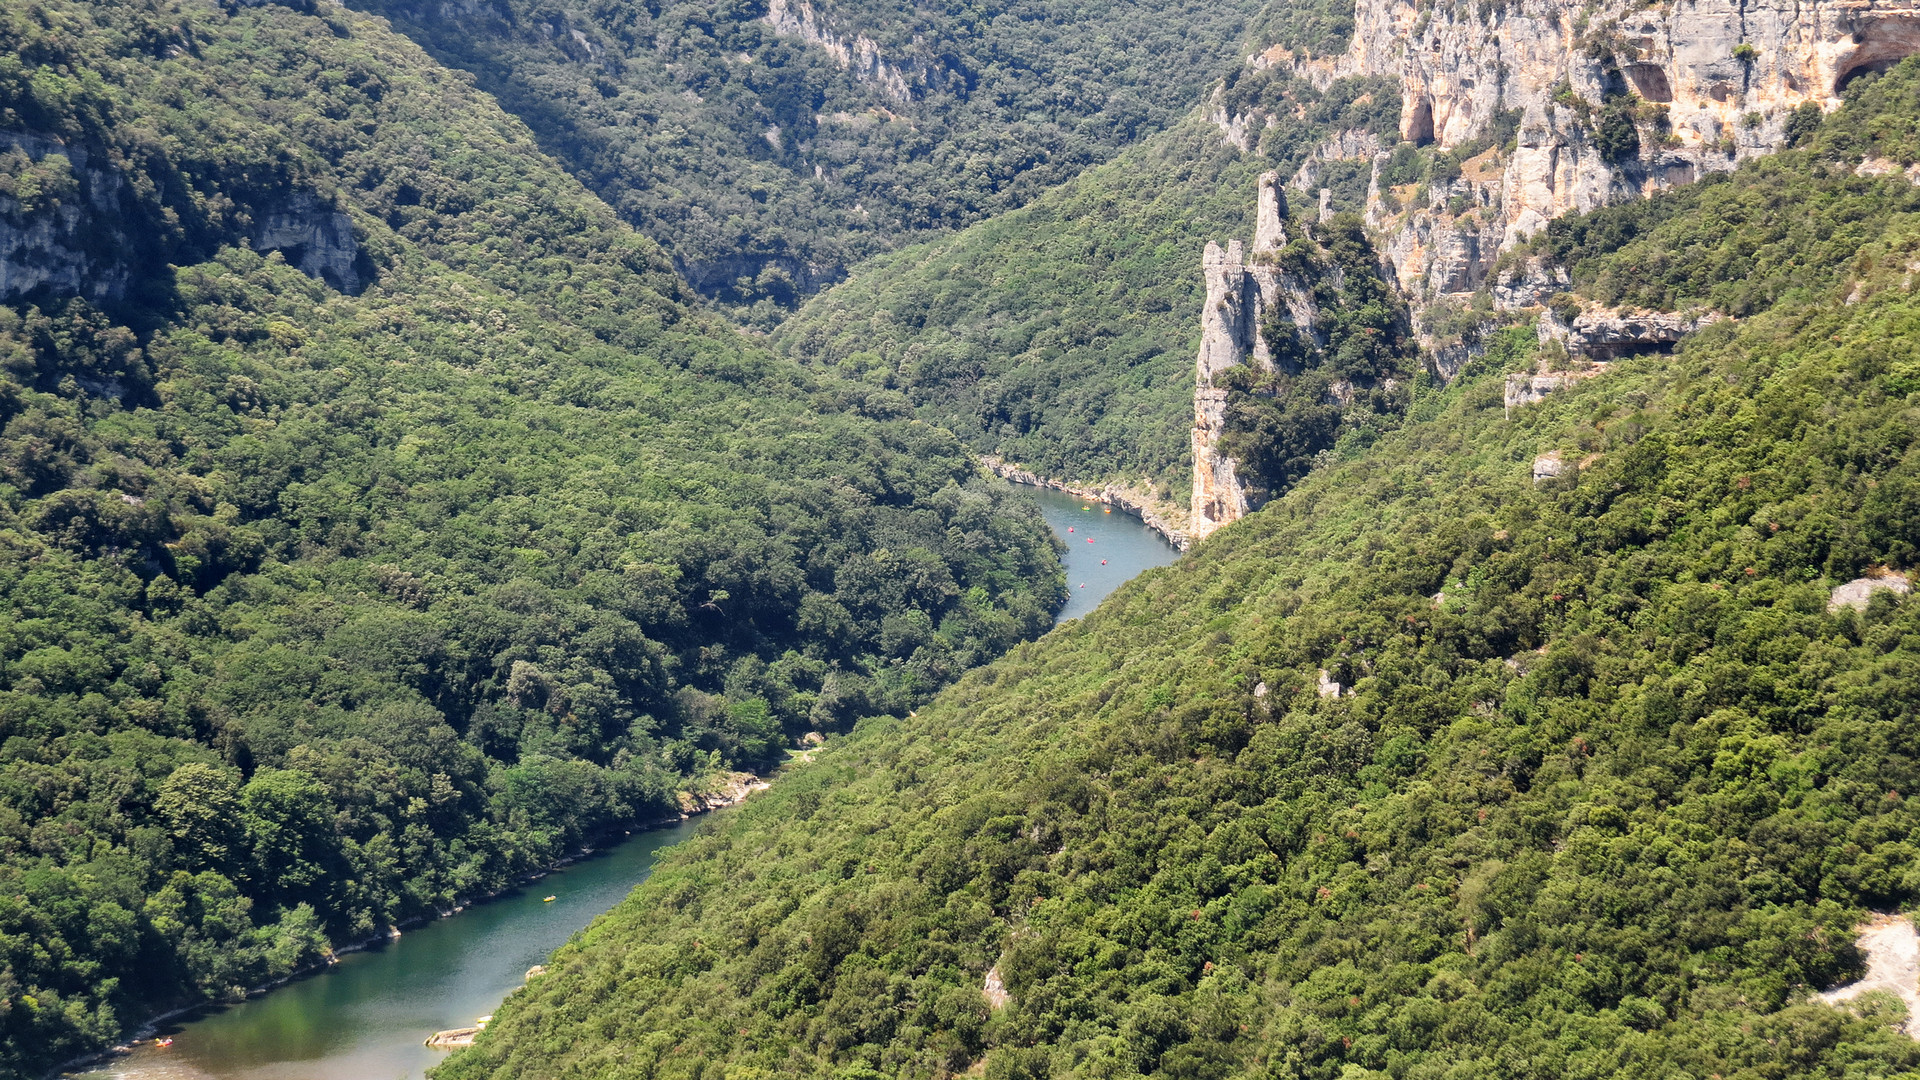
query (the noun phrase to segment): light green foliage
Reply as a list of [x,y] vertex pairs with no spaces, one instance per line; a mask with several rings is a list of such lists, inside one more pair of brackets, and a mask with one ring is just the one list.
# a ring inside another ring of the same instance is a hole
[[[1278,160],[1288,176],[1319,140],[1338,128],[1368,126],[1399,109],[1387,82],[1342,79],[1323,93],[1304,82],[1286,82],[1286,131],[1267,138],[1274,160],[1241,154],[1223,142],[1219,130],[1199,113],[1105,166],[1089,170],[1027,206],[957,234],[864,263],[849,281],[810,301],[775,333],[775,345],[794,358],[855,373],[903,392],[927,420],[949,428],[972,446],[1056,478],[1082,482],[1150,480],[1165,499],[1189,483],[1192,367],[1204,289],[1198,269],[1206,242],[1250,235],[1257,175]],[[1243,78],[1228,95],[1241,104],[1257,102],[1272,78]]]
[[[208,3],[89,5],[52,0],[0,10],[0,107],[9,126],[80,146],[126,182],[128,212],[94,230],[125,229],[138,240],[131,299],[111,311],[47,296],[0,312],[0,1076],[26,1075],[113,1038],[153,1010],[285,976],[326,949],[505,884],[607,830],[678,813],[676,795],[721,769],[766,767],[800,734],[912,707],[959,673],[1044,628],[1064,593],[1053,539],[1032,507],[979,476],[964,447],[873,387],[844,385],[780,360],[702,313],[663,255],[540,154],[528,130],[369,16]],[[350,297],[248,247],[251,224],[295,193],[350,219],[372,285]],[[56,196],[59,161],[0,161],[17,198],[28,175]]]
[[[1836,279],[1699,333],[1671,357],[1637,357],[1506,418],[1500,379],[1531,345],[1525,331],[1508,331],[1450,387],[1418,391],[1405,426],[1114,595],[1100,610],[962,679],[911,720],[872,723],[676,853],[625,903],[555,955],[549,974],[508,999],[483,1039],[442,1066],[438,1078],[942,1075],[980,1066],[987,1077],[1891,1077],[1920,1075],[1920,1054],[1885,999],[1842,1010],[1806,1000],[1808,992],[1861,974],[1851,928],[1870,911],[1910,908],[1920,891],[1915,862],[1920,603],[1882,592],[1863,611],[1827,611],[1828,588],[1880,563],[1906,567],[1920,554],[1920,403],[1902,344],[1920,332],[1920,302],[1900,260],[1875,260],[1853,305]],[[1812,185],[1820,161],[1749,164],[1725,189],[1798,168],[1809,199],[1755,210],[1751,223],[1828,214],[1851,194]],[[1913,129],[1916,73],[1888,77],[1897,92],[1829,119],[1829,131]],[[1904,252],[1920,221],[1901,214],[1866,249]],[[1548,450],[1581,467],[1536,486],[1529,464]],[[979,990],[995,966],[1012,1001],[991,1014]]]
[[1258,166],[1222,144],[1216,127],[1198,117],[1038,198],[1032,205],[943,239],[872,260],[848,282],[813,300],[779,329],[774,341],[786,354],[902,391],[928,421],[947,426],[971,445],[1055,477],[1085,481],[1148,476],[1172,490],[1186,485],[1193,368],[1203,291],[1199,267],[1205,241],[1249,234]]

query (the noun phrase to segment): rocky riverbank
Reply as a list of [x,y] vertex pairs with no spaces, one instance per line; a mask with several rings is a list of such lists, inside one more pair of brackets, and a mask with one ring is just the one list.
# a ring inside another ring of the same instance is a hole
[[981,456],[981,464],[994,474],[1011,482],[1061,491],[1092,501],[1114,506],[1137,518],[1182,552],[1189,549],[1191,542],[1187,524],[1188,511],[1180,505],[1158,501],[1142,489],[1116,484],[1108,484],[1098,488],[1072,485],[1058,480],[1042,477],[1023,467],[1006,462],[992,455]]

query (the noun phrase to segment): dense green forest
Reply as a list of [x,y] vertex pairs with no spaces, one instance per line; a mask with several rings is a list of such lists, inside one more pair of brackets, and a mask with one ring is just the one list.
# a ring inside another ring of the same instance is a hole
[[88,302],[49,282],[0,313],[0,1031],[0,1076],[23,1076],[114,1038],[150,1012],[283,976],[339,944],[506,884],[605,830],[672,815],[719,772],[774,764],[799,735],[914,706],[945,681],[1045,628],[1064,594],[1055,542],[1032,506],[980,475],[960,441],[913,418],[902,394],[834,381],[774,356],[706,314],[662,253],[540,153],[528,129],[376,19],[338,9],[163,0],[118,5],[44,0],[0,8],[0,207],[14,233],[76,223],[86,251],[48,250],[33,273],[84,257],[119,267],[127,288]]
[[[856,261],[925,234],[964,226],[1020,204],[1177,120],[1218,80],[1241,63],[1234,50],[1267,0],[1114,0],[1095,6],[1064,0],[972,0],[966,3],[872,0],[779,4],[788,33],[776,32],[767,0],[696,3],[611,0],[573,5],[507,0],[458,7],[398,0],[362,0],[353,6],[385,15],[446,63],[466,70],[537,132],[541,145],[638,228],[666,247],[690,282],[752,324],[770,327],[807,294],[836,280]],[[1322,19],[1311,23],[1315,33],[1337,32],[1343,24]],[[838,55],[798,34],[829,38]]]
[[[1887,996],[1836,1009],[1806,995],[1861,973],[1852,927],[1868,912],[1915,902],[1919,604],[1882,590],[1862,610],[1829,608],[1829,589],[1879,565],[1906,569],[1920,553],[1920,368],[1914,266],[1920,223],[1905,176],[1855,176],[1862,154],[1920,159],[1920,64],[1851,83],[1845,106],[1799,148],[1640,208],[1573,220],[1552,237],[1586,293],[1630,287],[1684,299],[1738,293],[1743,316],[1702,329],[1670,356],[1632,357],[1508,417],[1502,379],[1538,359],[1532,327],[1509,328],[1448,387],[1417,386],[1400,429],[1322,469],[1171,567],[1142,575],[1093,613],[963,678],[910,719],[872,721],[678,851],[625,903],[577,937],[437,1077],[1089,1077],[1887,1077],[1920,1075],[1920,1046],[1892,1028],[1902,1008]],[[1535,483],[1534,457],[1556,451],[1580,467]],[[981,990],[996,979],[1009,996],[993,1008]]]
[[1326,132],[1352,128],[1393,131],[1400,99],[1390,80],[1344,79],[1322,92],[1303,82],[1287,82],[1301,121],[1292,139],[1270,139],[1265,153],[1245,154],[1228,144],[1201,111],[1108,164],[1091,169],[1022,208],[947,237],[870,260],[848,281],[809,301],[773,337],[786,354],[907,395],[927,421],[947,427],[977,449],[1024,465],[1048,477],[1083,482],[1126,481],[1171,497],[1189,485],[1193,368],[1204,291],[1199,269],[1205,243],[1251,235],[1256,177],[1270,167],[1289,177]]

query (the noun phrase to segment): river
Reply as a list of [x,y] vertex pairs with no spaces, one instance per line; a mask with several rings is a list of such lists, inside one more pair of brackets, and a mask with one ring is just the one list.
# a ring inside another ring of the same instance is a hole
[[1039,502],[1045,518],[1068,547],[1064,557],[1069,597],[1056,620],[1062,622],[1087,614],[1119,586],[1145,570],[1174,562],[1180,553],[1159,534],[1147,527],[1141,520],[1116,508],[1048,488],[1029,487]]
[[[161,1035],[175,1039],[169,1048],[143,1041],[130,1053],[81,1076],[83,1080],[387,1080],[418,1077],[445,1054],[421,1045],[432,1031],[469,1025],[488,1014],[568,937],[619,902],[650,873],[655,851],[690,836],[692,821],[639,834],[512,893],[410,930],[397,939],[343,957],[326,971],[237,1004],[210,1009],[162,1026]],[[1143,570],[1173,562],[1179,553],[1138,519],[1117,509],[1049,489],[1032,488],[1048,523],[1068,546],[1063,558],[1070,592],[1059,622],[1085,615],[1117,587]]]
[[257,997],[162,1026],[161,1034],[175,1038],[170,1048],[143,1041],[130,1053],[82,1075],[87,1080],[390,1080],[419,1077],[446,1052],[427,1049],[422,1040],[434,1031],[474,1024],[523,981],[524,973],[649,876],[655,851],[691,836],[694,820],[634,836],[509,894],[414,928],[382,945],[345,955],[322,974],[298,980]]

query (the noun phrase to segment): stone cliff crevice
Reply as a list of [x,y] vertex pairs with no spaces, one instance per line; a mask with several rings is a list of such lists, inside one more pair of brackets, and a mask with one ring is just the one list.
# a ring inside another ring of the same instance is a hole
[[135,216],[131,189],[122,176],[101,164],[84,147],[71,147],[52,137],[30,133],[0,131],[0,299],[9,302],[31,297],[82,297],[97,304],[114,304],[125,298],[132,278],[137,239],[126,229]]
[[[1277,46],[1247,58],[1248,73],[1276,70],[1326,89],[1342,78],[1391,76],[1401,84],[1400,151],[1359,132],[1335,132],[1314,149],[1288,183],[1312,196],[1331,163],[1371,165],[1364,219],[1400,290],[1417,312],[1437,304],[1468,304],[1481,292],[1495,310],[1538,309],[1567,286],[1564,276],[1540,265],[1495,272],[1501,255],[1560,216],[1649,195],[1781,148],[1790,143],[1797,111],[1832,110],[1848,81],[1920,52],[1920,6],[1889,0],[1682,0],[1656,7],[1616,0],[1580,7],[1555,0],[1437,5],[1406,0],[1357,0],[1350,46],[1339,55],[1305,59]],[[1224,252],[1209,244],[1203,268],[1208,288],[1195,398],[1193,532],[1196,540],[1248,511],[1233,463],[1218,452],[1226,398],[1213,379],[1233,362],[1260,362],[1256,313],[1261,289],[1234,243]],[[1594,361],[1668,349],[1703,321],[1700,313],[1594,312],[1563,326],[1543,313],[1542,328],[1578,359]],[[1251,153],[1263,153],[1262,133],[1273,126],[1258,106],[1236,114],[1217,97],[1211,115],[1225,142]],[[1409,144],[1458,163],[1413,183],[1390,166]],[[1425,340],[1435,371],[1448,378],[1468,356],[1461,345]],[[1511,398],[1522,403],[1565,382],[1555,375]]]
[[[1401,80],[1401,139],[1445,151],[1498,136],[1517,113],[1514,134],[1476,160],[1476,168],[1429,186],[1426,201],[1408,206],[1410,191],[1378,190],[1377,179],[1389,148],[1369,146],[1342,133],[1317,150],[1315,160],[1373,160],[1377,193],[1369,202],[1369,223],[1383,236],[1402,288],[1415,302],[1480,289],[1499,254],[1555,217],[1649,194],[1785,146],[1790,116],[1808,102],[1830,111],[1847,81],[1920,51],[1920,7],[1877,0],[1696,0],[1653,8],[1616,0],[1583,8],[1546,0],[1424,7],[1404,0],[1357,0],[1352,43],[1340,56],[1302,60],[1277,47],[1248,59],[1250,69],[1283,67],[1323,88],[1342,77],[1387,75]],[[1226,141],[1258,151],[1249,141],[1261,118],[1215,112]],[[1304,169],[1294,185],[1311,192],[1316,177]]]

